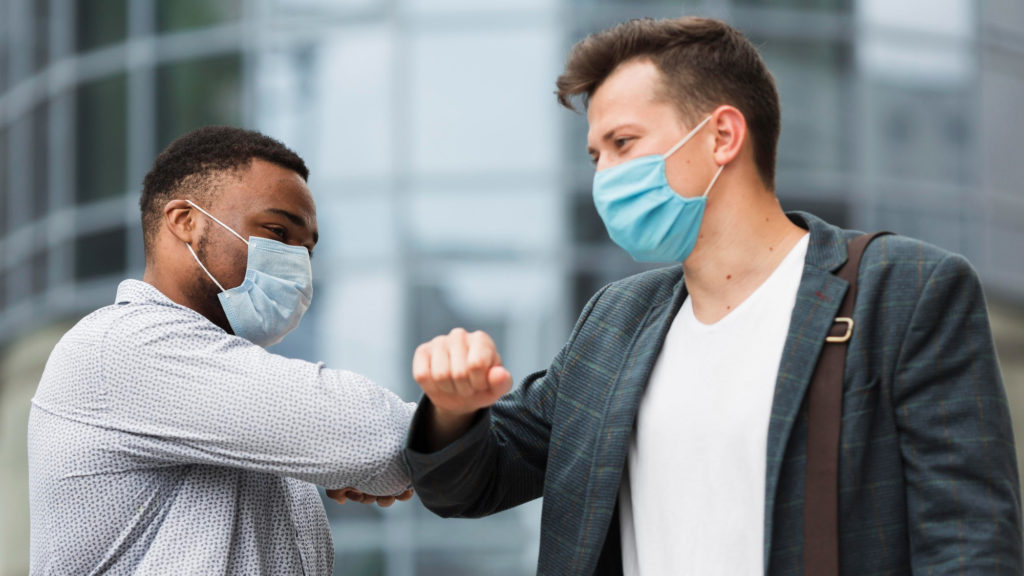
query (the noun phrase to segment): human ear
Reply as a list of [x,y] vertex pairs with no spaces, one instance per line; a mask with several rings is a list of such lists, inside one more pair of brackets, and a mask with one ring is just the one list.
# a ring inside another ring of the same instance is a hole
[[192,207],[184,199],[175,199],[166,203],[163,210],[163,218],[164,224],[168,231],[178,239],[187,244],[191,244],[197,233],[196,227],[195,212]]
[[724,105],[717,108],[712,114],[711,124],[715,131],[714,157],[717,164],[723,166],[733,161],[739,154],[747,138],[747,127],[745,117],[736,107]]

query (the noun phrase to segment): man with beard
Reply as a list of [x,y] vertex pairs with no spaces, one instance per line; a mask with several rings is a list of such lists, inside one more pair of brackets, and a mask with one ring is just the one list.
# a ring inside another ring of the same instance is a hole
[[298,325],[312,298],[311,254],[318,238],[315,207],[303,160],[279,142],[256,132],[226,127],[206,127],[181,137],[160,154],[145,179],[140,203],[147,265],[143,279],[122,281],[114,304],[93,312],[71,329],[53,349],[32,404],[29,425],[31,574],[332,574],[333,552],[328,524],[315,484],[336,490],[330,494],[341,502],[348,496],[385,505],[410,497],[408,476],[399,454],[414,406],[361,376],[265,351]]

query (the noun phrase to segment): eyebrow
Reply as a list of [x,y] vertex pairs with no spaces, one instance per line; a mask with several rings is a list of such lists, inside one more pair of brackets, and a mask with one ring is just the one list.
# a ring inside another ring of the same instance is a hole
[[[282,209],[274,208],[269,208],[264,211],[285,217],[295,225],[297,226],[304,227],[308,224],[299,216],[291,212]],[[313,241],[315,245],[318,241],[319,234],[315,229],[313,232]]]
[[[610,140],[616,131],[625,128],[637,128],[637,125],[627,122],[622,124],[616,125],[612,128],[607,131],[601,136],[600,141],[604,142]],[[587,146],[587,153],[592,156],[596,151],[593,147]]]

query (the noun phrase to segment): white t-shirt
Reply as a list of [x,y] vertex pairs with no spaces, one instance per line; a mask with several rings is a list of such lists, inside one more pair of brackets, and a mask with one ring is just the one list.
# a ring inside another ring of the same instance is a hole
[[627,471],[620,493],[620,508],[623,563],[625,575],[667,575],[732,576],[762,574],[767,435],[775,382],[809,243],[806,234],[760,287],[719,322],[708,326],[695,319],[691,299],[687,298],[672,323],[642,400],[628,457]]

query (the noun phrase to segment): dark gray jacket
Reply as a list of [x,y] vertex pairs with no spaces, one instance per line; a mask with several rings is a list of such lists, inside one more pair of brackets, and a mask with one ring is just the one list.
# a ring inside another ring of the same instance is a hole
[[[852,576],[919,574],[1022,574],[1021,512],[1016,459],[1009,414],[979,280],[966,259],[913,239],[887,235],[870,244],[861,263],[853,332],[845,372],[840,469],[840,551],[843,574]],[[669,327],[686,294],[680,265],[636,275],[606,286],[589,301],[569,339],[548,369],[534,374],[482,416],[462,438],[437,453],[420,453],[422,404],[413,424],[406,456],[418,494],[427,507],[443,516],[480,517],[544,496],[538,575],[621,573],[617,497],[639,402]],[[794,575],[802,572],[802,520],[806,434],[806,393],[818,355],[848,284],[832,275],[847,259],[847,241],[855,235],[804,213],[793,213],[790,219],[810,231],[809,247],[777,379],[768,433],[764,556],[766,575]]]

